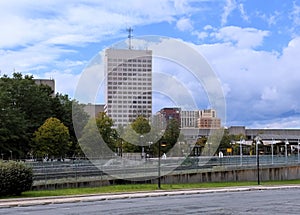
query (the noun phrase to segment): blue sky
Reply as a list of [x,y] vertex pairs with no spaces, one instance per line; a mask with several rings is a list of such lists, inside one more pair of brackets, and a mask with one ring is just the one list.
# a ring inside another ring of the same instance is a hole
[[[0,24],[1,28],[0,41],[0,66],[1,74],[11,75],[13,71],[30,74],[37,78],[55,78],[57,91],[66,94],[72,97],[81,73],[90,60],[101,50],[127,37],[126,29],[130,26],[134,28],[133,36],[154,35],[166,36],[179,39],[191,46],[206,58],[221,82],[226,101],[227,117],[224,126],[239,125],[256,128],[300,128],[300,101],[299,97],[300,89],[300,0],[195,0],[154,0],[150,1],[132,0],[123,1],[69,0],[64,1],[54,0],[35,1],[27,0],[11,0],[9,1],[0,1]],[[210,107],[205,102],[200,107]]]

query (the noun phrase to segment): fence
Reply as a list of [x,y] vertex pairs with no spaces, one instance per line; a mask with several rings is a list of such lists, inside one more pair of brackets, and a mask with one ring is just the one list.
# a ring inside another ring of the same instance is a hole
[[[44,185],[56,183],[77,182],[99,180],[109,180],[111,175],[119,173],[134,174],[142,178],[144,176],[157,176],[157,171],[158,158],[152,158],[145,160],[140,160],[143,162],[152,164],[150,168],[145,166],[145,168],[136,168],[135,166],[125,167],[115,163],[114,165],[106,165],[109,163],[109,159],[100,161],[100,168],[96,166],[88,160],[74,160],[46,162],[25,162],[29,165],[32,166],[34,175],[34,185]],[[255,156],[243,155],[245,156],[206,157],[202,156],[196,157],[187,157],[182,163],[182,159],[176,158],[160,159],[160,167],[162,172],[179,171],[210,171],[214,168],[221,167],[240,168],[238,169],[246,168],[257,165],[257,157]],[[272,165],[270,166],[295,165],[300,165],[299,155],[284,156],[278,155],[274,156],[268,155],[259,155],[259,162],[261,166]]]

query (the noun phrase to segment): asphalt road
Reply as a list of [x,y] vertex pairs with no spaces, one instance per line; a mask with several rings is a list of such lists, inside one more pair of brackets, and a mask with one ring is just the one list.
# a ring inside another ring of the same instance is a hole
[[56,204],[28,206],[24,207],[0,208],[0,214],[11,215],[23,214],[38,215],[49,215],[56,214],[60,215],[103,214],[111,214],[115,215],[122,214],[153,214],[214,214],[264,214],[268,215],[285,214],[300,214],[300,189],[293,189],[259,190],[232,192],[209,193],[186,195],[179,195],[141,198],[131,198],[110,200],[86,202]]

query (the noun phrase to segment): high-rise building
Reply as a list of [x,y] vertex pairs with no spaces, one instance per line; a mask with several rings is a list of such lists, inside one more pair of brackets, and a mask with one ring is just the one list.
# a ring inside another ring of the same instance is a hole
[[105,111],[108,116],[112,118],[116,126],[120,125],[124,126],[135,120],[139,116],[143,116],[147,118],[150,118],[152,114],[152,51],[150,50],[117,49],[108,48],[105,53],[105,65],[106,87],[106,102]]

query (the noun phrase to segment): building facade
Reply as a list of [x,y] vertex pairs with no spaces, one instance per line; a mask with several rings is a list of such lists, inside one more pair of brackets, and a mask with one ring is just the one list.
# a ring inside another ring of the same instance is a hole
[[120,125],[125,126],[135,120],[138,116],[142,116],[146,118],[150,118],[152,114],[152,51],[150,50],[117,49],[110,49],[112,48],[106,50],[105,55],[105,66],[106,88],[106,100],[105,111],[110,118],[112,118],[116,126]]
[[190,111],[183,111],[183,109],[180,113],[181,128],[197,128],[198,126],[199,111],[200,110]]
[[217,119],[216,111],[212,109],[207,109],[205,110],[201,110],[199,113],[198,124],[198,128],[203,129],[216,129],[221,128],[221,121],[218,117]]
[[35,83],[35,84],[40,85],[45,85],[50,87],[52,91],[52,96],[55,96],[55,80],[53,79],[33,79]]

